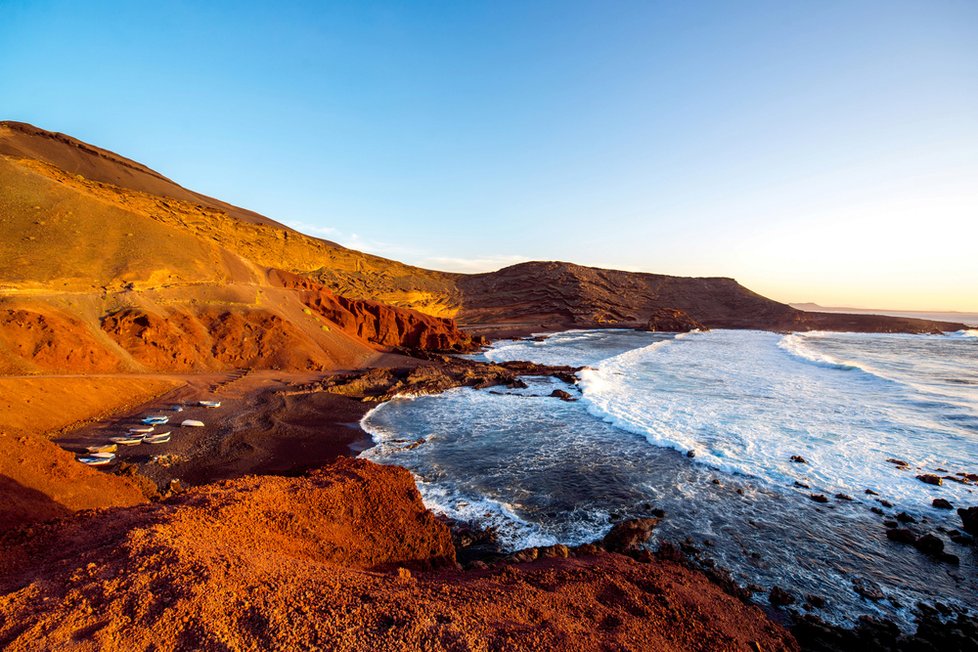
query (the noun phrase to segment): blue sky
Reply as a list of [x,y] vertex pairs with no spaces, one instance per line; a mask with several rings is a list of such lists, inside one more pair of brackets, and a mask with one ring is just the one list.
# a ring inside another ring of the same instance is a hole
[[838,305],[978,311],[978,2],[573,2],[139,3],[0,0],[0,116],[64,132],[139,160],[183,184],[340,243],[425,266],[463,271],[493,269],[519,260],[545,259],[672,274],[730,276],[775,299]]

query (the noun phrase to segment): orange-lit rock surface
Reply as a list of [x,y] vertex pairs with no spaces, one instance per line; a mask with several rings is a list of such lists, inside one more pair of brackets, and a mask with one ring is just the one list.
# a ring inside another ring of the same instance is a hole
[[448,529],[424,509],[408,471],[355,460],[342,460],[305,478],[249,477],[197,489],[160,504],[124,509],[35,529],[30,537],[4,540],[0,564],[0,645],[12,650],[62,648],[113,650],[232,649],[305,649],[380,650],[425,649],[602,650],[709,650],[796,649],[793,639],[755,607],[746,606],[699,575],[671,562],[642,563],[605,552],[592,557],[547,560],[480,571],[457,571]]

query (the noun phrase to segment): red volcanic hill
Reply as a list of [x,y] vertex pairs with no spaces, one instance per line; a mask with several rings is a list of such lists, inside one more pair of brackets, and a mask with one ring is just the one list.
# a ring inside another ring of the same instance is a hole
[[[18,123],[0,123],[0,273],[0,373],[145,371],[150,370],[192,371],[245,367],[315,370],[360,367],[394,346],[448,351],[468,349],[473,345],[423,289],[440,276],[353,251],[296,232],[259,215],[186,190],[140,164],[65,136]],[[320,281],[342,275],[346,284],[332,283],[334,289],[367,288],[374,278],[379,288],[393,286],[389,278],[416,275],[418,281],[402,293],[358,291],[354,297],[338,295]]]
[[364,366],[393,346],[445,351],[470,349],[473,341],[455,325],[483,334],[604,326],[681,330],[698,327],[904,331],[958,330],[962,325],[861,315],[806,313],[754,294],[731,279],[675,277],[597,269],[556,262],[528,263],[485,274],[463,275],[426,270],[359,252],[297,232],[260,215],[186,189],[141,164],[61,134],[14,122],[1,122],[0,133],[0,373],[128,371],[166,370],[185,371],[247,367],[316,370]]

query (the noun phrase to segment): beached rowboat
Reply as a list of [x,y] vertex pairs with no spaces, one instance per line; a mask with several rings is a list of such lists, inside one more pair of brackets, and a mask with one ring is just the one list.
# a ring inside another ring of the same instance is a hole
[[77,462],[78,461],[89,466],[101,466],[111,464],[114,460],[114,458],[103,458],[88,456],[82,456],[77,458]]
[[142,419],[142,424],[153,425],[162,425],[166,424],[169,420],[169,416],[150,416]]
[[189,420],[184,420],[181,424],[181,426],[186,427],[203,427],[206,425],[201,421],[195,420],[191,420],[187,419]]
[[202,400],[197,403],[201,406],[208,408],[217,408],[221,407],[221,402],[219,401]]
[[148,436],[143,440],[145,444],[157,445],[167,443],[171,440],[171,432],[167,432]]
[[98,466],[110,464],[116,459],[115,453],[109,452],[96,452],[81,456],[76,459],[80,462],[92,466]]
[[130,433],[141,434],[148,434],[154,432],[155,429],[154,426],[147,426],[143,427],[139,427],[131,428],[127,431]]
[[110,438],[110,440],[116,444],[126,446],[132,446],[137,445],[143,442],[143,436],[120,436]]
[[117,449],[117,445],[114,443],[110,444],[96,445],[87,446],[85,450],[89,453],[114,453]]

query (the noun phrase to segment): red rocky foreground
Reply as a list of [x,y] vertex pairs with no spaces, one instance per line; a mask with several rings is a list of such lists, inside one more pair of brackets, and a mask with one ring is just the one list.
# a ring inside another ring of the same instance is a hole
[[0,647],[16,650],[73,648],[111,650],[238,649],[453,650],[525,649],[530,650],[760,650],[798,649],[792,637],[758,610],[728,595],[702,575],[669,561],[640,562],[590,547],[590,555],[502,565],[478,571],[459,571],[448,529],[425,510],[408,471],[357,460],[343,459],[304,478],[250,477],[198,488],[161,503],[109,510],[7,534],[0,550]]

